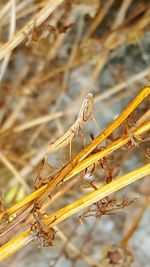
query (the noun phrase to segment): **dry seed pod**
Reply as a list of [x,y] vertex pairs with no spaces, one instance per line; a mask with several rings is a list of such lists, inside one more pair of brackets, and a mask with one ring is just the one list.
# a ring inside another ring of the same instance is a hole
[[106,245],[102,250],[102,260],[100,261],[100,265],[101,263],[103,267],[131,267],[133,262],[133,256],[130,252],[125,249],[119,248],[117,245],[113,244],[111,245]]

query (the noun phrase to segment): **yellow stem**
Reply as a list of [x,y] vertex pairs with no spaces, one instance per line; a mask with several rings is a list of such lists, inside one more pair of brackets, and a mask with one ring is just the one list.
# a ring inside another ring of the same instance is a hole
[[[119,148],[127,143],[130,139],[128,136],[124,136],[120,138],[108,145],[107,145],[105,149],[99,152],[95,153],[77,164],[74,168],[65,178],[65,180],[68,180],[79,173],[80,172],[91,165],[105,156],[106,157],[107,156]],[[32,202],[45,190],[46,186],[46,184],[39,189],[34,192],[25,198],[21,201],[17,203],[8,209],[7,212],[8,216],[10,216],[14,213],[16,212],[24,206],[27,205]],[[134,135],[140,135],[149,130],[150,128],[150,122],[146,122],[135,130],[133,131]],[[0,214],[0,219],[2,219],[2,214]]]
[[[133,171],[128,173],[106,185],[95,191],[86,195],[86,196],[70,204],[51,215],[43,221],[47,224],[52,227],[70,217],[74,214],[86,208],[94,203],[115,192],[136,181],[140,179],[149,174],[150,174],[150,164],[141,167]],[[2,261],[33,240],[33,238],[30,234],[30,229],[28,229],[8,242],[0,248],[0,260]]]

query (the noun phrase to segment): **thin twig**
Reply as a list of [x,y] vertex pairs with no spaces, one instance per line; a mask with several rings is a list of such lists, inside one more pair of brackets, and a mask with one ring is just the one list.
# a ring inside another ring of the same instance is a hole
[[124,89],[130,86],[134,83],[140,80],[149,75],[150,72],[150,68],[149,68],[145,69],[145,70],[138,73],[132,76],[125,81],[122,82],[110,88],[109,88],[104,92],[99,95],[98,95],[94,98],[95,102],[96,103],[103,100],[108,98]]
[[[11,10],[10,14],[11,12],[10,19],[10,28],[9,35],[8,39],[11,40],[13,37],[15,33],[16,27],[16,5],[15,0],[10,0],[11,5],[10,6]],[[7,68],[11,55],[11,52],[7,54],[2,63],[0,71],[0,82],[1,82],[3,78]]]
[[[126,135],[127,136],[123,136],[110,144],[106,146],[107,147],[99,152],[93,154],[77,164],[73,169],[73,170],[69,172],[66,176],[64,180],[67,180],[78,174],[83,170],[87,168],[102,158],[107,156],[124,145],[127,144],[130,139],[130,137]],[[25,206],[34,201],[41,193],[45,191],[46,187],[46,185],[45,185],[40,188],[25,198],[21,201],[11,207],[7,210],[8,216],[10,216],[14,213],[21,209]],[[150,129],[150,122],[147,122],[135,130],[134,131],[133,133],[136,135],[140,135]],[[0,215],[0,220],[1,218],[1,213]],[[17,220],[19,221],[18,217]],[[53,204],[53,199],[52,202]]]
[[41,25],[54,11],[60,4],[64,2],[64,0],[58,0],[52,1],[54,0],[49,0],[42,10],[40,10],[38,14],[32,19],[17,33],[16,34],[13,39],[9,41],[0,48],[0,60],[4,57],[11,51],[19,45],[25,38],[25,34],[23,33],[29,33],[31,32],[35,22],[36,20],[36,25],[37,27]]
[[123,239],[122,240],[120,244],[121,249],[122,248],[125,248],[127,245],[129,241],[130,238],[131,240],[131,237],[137,228],[139,224],[140,223],[143,216],[148,207],[149,207],[150,203],[150,197],[147,199],[146,199],[141,209],[138,213],[133,223],[130,227],[127,233]]
[[29,187],[22,177],[20,175],[16,168],[14,167],[10,161],[6,158],[2,152],[0,152],[0,158],[1,160],[4,164],[12,173],[17,180],[23,187],[26,191],[27,192],[29,193],[30,192],[30,188]]
[[[69,178],[70,174],[70,173],[73,168],[73,164],[75,166],[80,163],[81,165],[77,167],[78,171],[73,173],[75,174],[74,175],[80,172],[83,167],[85,168],[95,162],[93,160],[91,164],[91,162],[92,158],[96,156],[97,153],[93,155],[90,156],[90,160],[88,164],[85,164],[86,160],[82,166],[82,160],[85,158],[108,136],[110,135],[112,131],[116,129],[136,108],[143,100],[145,98],[150,94],[150,90],[148,86],[147,88],[143,89],[143,90],[131,103],[119,116],[119,117],[114,120],[97,138],[93,140],[91,144],[89,144],[86,148],[81,151],[73,161],[73,163],[70,163],[69,163],[55,179],[47,185],[45,185],[40,188],[27,197],[25,200],[21,201],[15,205],[10,210],[11,214],[22,207],[22,205],[31,203],[33,200],[41,195],[41,199],[43,195],[44,192],[44,198],[49,195],[58,184],[68,176]],[[96,160],[98,160],[102,157],[108,155],[105,150],[102,151],[98,153],[100,153]],[[120,140],[120,144],[118,140],[118,148],[122,146],[124,143],[123,144],[124,137]],[[139,127],[139,131],[135,132],[135,134],[141,134],[144,132],[141,127],[140,129]],[[113,143],[112,142],[112,147],[110,147],[110,151],[114,151]],[[149,123],[146,127],[144,123],[144,128],[146,131],[149,126]],[[126,137],[126,141],[127,143],[129,137]],[[116,148],[116,143],[115,146]],[[88,162],[88,157],[87,160]]]

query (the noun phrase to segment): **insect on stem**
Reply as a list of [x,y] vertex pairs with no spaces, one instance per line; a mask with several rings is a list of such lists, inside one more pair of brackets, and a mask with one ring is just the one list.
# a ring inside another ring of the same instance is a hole
[[79,133],[83,128],[84,124],[85,123],[89,121],[89,120],[93,118],[93,95],[90,93],[88,93],[84,100],[80,109],[79,114],[75,122],[64,135],[58,138],[55,142],[48,144],[48,146],[46,158],[46,160],[49,153],[57,152],[57,151],[62,149],[68,145],[70,145],[69,150],[71,153],[71,145],[72,141]]

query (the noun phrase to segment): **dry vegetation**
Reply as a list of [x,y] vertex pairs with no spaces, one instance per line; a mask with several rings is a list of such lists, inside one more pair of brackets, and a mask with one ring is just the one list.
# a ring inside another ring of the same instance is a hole
[[149,208],[150,200],[149,194],[150,190],[150,148],[149,144],[150,134],[150,85],[148,81],[150,72],[149,59],[149,51],[150,2],[145,0],[109,0],[105,1],[97,0],[29,0],[12,0],[6,1],[1,0],[0,5],[0,163],[0,222],[0,260],[4,266],[91,266],[110,267],[149,266],[149,260],[143,252],[142,244],[137,244],[137,252],[135,246],[134,235],[138,230],[143,217]]

